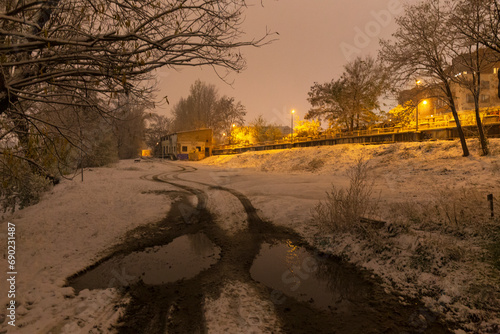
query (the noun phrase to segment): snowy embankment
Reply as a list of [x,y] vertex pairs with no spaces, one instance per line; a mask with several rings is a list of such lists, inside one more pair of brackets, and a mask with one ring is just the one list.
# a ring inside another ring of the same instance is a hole
[[[119,243],[126,232],[140,225],[155,222],[164,217],[171,206],[166,197],[144,192],[166,187],[140,178],[142,175],[157,173],[159,168],[164,172],[165,166],[144,163],[134,164],[130,161],[122,161],[117,165],[106,168],[85,169],[83,183],[78,175],[74,180],[63,180],[60,184],[44,195],[40,203],[11,214],[3,214],[0,235],[2,241],[7,240],[7,221],[16,225],[16,269],[18,273],[16,285],[16,328],[6,324],[10,319],[0,319],[0,333],[4,333],[4,328],[10,333],[89,333],[105,332],[109,326],[117,321],[120,311],[115,305],[119,297],[114,289],[83,291],[76,297],[72,288],[64,287],[66,278],[92,264],[114,245]],[[2,307],[8,302],[6,290],[2,289],[0,300]],[[0,250],[4,255],[6,242],[1,242]],[[0,313],[4,314],[5,308]]]
[[[346,173],[361,157],[367,161],[374,184],[373,193],[379,209],[375,218],[386,222],[382,228],[360,234],[354,230],[340,235],[329,232],[310,217],[315,207],[310,200],[298,214],[300,219],[292,219],[270,204],[257,205],[262,215],[275,223],[292,227],[320,248],[374,272],[383,279],[387,289],[411,298],[419,298],[432,310],[442,315],[446,319],[459,324],[456,333],[500,333],[500,139],[490,139],[491,156],[480,157],[476,139],[468,142],[472,155],[465,158],[461,156],[460,144],[456,141],[445,141],[364,146],[360,145],[344,145],[255,152],[226,156],[213,156],[201,163],[229,169],[242,168],[273,174],[280,178],[288,174],[290,178],[302,178],[307,174],[328,180],[338,187],[349,186]],[[487,194],[494,194],[495,218],[491,218]],[[303,196],[306,201],[309,190],[306,185]],[[249,197],[258,204],[258,197]]]

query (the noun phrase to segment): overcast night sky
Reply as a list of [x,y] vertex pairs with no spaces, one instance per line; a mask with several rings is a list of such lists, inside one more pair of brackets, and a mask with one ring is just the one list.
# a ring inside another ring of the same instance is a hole
[[156,109],[160,114],[169,115],[172,107],[183,97],[188,96],[190,85],[198,78],[207,83],[215,84],[220,94],[234,97],[247,108],[246,122],[249,122],[261,114],[270,122],[284,125],[289,124],[291,109],[295,109],[302,120],[309,108],[307,93],[314,82],[323,83],[339,76],[349,56],[376,54],[379,47],[378,38],[389,38],[396,28],[394,19],[408,0],[263,0],[263,7],[258,0],[250,0],[243,29],[249,38],[262,36],[267,29],[279,33],[278,39],[271,44],[260,48],[243,48],[241,51],[247,62],[247,69],[240,74],[233,73],[227,79],[234,84],[229,86],[218,78],[212,68],[184,68],[180,70],[162,70],[158,77],[160,88],[158,97],[167,95],[171,104]]

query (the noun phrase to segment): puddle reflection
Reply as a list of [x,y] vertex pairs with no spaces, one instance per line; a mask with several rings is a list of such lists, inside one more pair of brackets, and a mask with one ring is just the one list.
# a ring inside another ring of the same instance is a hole
[[141,252],[134,252],[124,256],[118,256],[106,261],[73,280],[71,286],[78,292],[84,289],[103,289],[112,287],[117,288],[127,286],[141,280],[147,285],[160,285],[173,282],[185,278],[192,278],[202,271],[208,268],[219,260],[220,249],[203,233],[180,236],[167,245],[148,248]]
[[367,299],[370,294],[370,288],[357,274],[351,273],[339,264],[333,261],[322,258],[313,254],[289,241],[284,243],[270,244],[266,243],[262,244],[260,252],[255,259],[251,268],[250,273],[253,279],[262,283],[274,290],[271,297],[275,303],[283,303],[287,297],[292,297],[300,301],[308,302],[318,308],[339,311],[349,311],[355,304],[360,303]]

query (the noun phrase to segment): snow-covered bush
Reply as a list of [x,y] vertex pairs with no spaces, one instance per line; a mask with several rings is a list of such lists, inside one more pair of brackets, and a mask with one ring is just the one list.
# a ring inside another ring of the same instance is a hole
[[372,198],[373,188],[373,184],[368,174],[368,164],[360,157],[355,165],[347,172],[350,183],[348,189],[338,188],[333,184],[331,190],[326,193],[326,200],[320,201],[313,211],[313,218],[331,232],[347,232],[361,227],[359,218],[371,215],[376,211],[377,203]]
[[8,210],[14,211],[36,203],[38,202],[41,196],[51,185],[51,181],[44,176],[33,172],[27,162],[12,158],[7,154],[2,156],[0,163],[1,184],[0,189],[0,203],[4,213]]

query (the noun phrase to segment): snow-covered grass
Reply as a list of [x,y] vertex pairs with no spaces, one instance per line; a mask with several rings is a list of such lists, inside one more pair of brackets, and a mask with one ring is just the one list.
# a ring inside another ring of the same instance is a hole
[[[468,140],[473,155],[465,158],[461,156],[460,144],[456,141],[445,141],[364,146],[360,145],[345,145],[256,152],[230,156],[217,156],[206,159],[202,163],[230,168],[244,168],[299,177],[305,174],[312,174],[331,180],[334,188],[348,188],[347,173],[361,157],[368,162],[371,176],[375,182],[373,194],[380,199],[378,218],[387,222],[381,229],[373,228],[369,231],[353,228],[345,233],[329,233],[325,226],[306,216],[292,224],[269,207],[261,207],[262,213],[274,222],[293,227],[323,250],[332,253],[373,271],[383,279],[388,290],[394,290],[407,296],[419,298],[431,309],[441,314],[447,319],[461,324],[456,333],[500,333],[500,210],[500,139],[490,139],[491,155],[486,157],[479,156],[478,140]],[[487,194],[494,194],[496,218],[491,220]],[[315,208],[310,202],[309,209]]]
[[[16,284],[16,328],[7,325],[8,317],[1,326],[11,333],[87,333],[94,327],[104,330],[117,319],[119,311],[113,309],[118,297],[115,289],[83,291],[76,298],[72,288],[65,287],[65,278],[94,263],[108,249],[119,242],[126,232],[140,225],[158,221],[166,215],[170,207],[169,201],[164,197],[145,192],[156,189],[165,189],[165,185],[160,185],[140,178],[140,176],[165,171],[165,165],[144,163],[135,164],[131,161],[122,161],[118,164],[107,168],[85,169],[83,183],[78,176],[73,180],[64,180],[50,192],[46,193],[38,204],[2,217],[0,236],[0,251],[5,259],[8,221],[16,225],[16,271],[18,272]],[[8,302],[7,293],[4,288],[0,296],[1,314],[5,312],[4,306]]]

